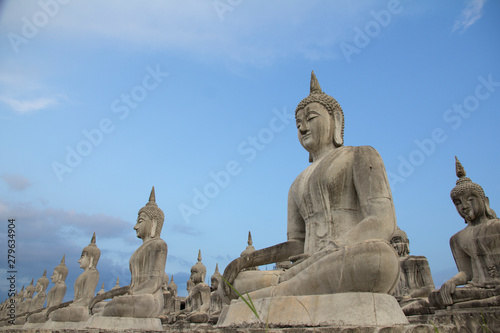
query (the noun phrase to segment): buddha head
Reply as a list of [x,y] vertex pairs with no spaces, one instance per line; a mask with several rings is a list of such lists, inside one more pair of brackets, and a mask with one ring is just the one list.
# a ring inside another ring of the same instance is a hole
[[35,291],[38,293],[45,292],[49,284],[49,281],[46,276],[46,270],[45,270],[42,277],[38,279],[35,287]]
[[162,210],[157,206],[155,198],[155,190],[153,186],[150,196],[149,201],[144,207],[139,210],[138,215],[137,223],[134,227],[137,233],[137,237],[143,239],[143,240],[151,238],[160,237],[161,232],[164,220],[164,214]]
[[399,257],[404,257],[408,256],[410,252],[409,249],[409,240],[405,232],[398,227],[397,226],[394,234],[390,242],[398,254]]
[[80,263],[80,268],[84,269],[85,270],[89,269],[94,268],[96,267],[100,257],[101,253],[99,249],[96,245],[96,239],[95,232],[94,232],[89,245],[85,247],[82,251],[81,257],[78,261],[79,265]]
[[68,269],[66,265],[65,264],[65,255],[63,255],[62,259],[60,264],[54,268],[54,271],[51,277],[51,279],[53,283],[64,282],[68,274]]
[[218,268],[218,264],[216,264],[215,272],[214,273],[211,277],[211,290],[213,291],[217,290],[221,280],[222,280],[222,277],[220,273]]
[[310,94],[299,103],[296,109],[295,114],[299,140],[302,146],[308,151],[312,153],[328,144],[333,144],[334,147],[339,147],[343,145],[344,141],[344,117],[342,109],[336,100],[322,91],[314,72],[311,72]]
[[196,264],[191,268],[191,275],[190,279],[193,283],[195,285],[204,282],[206,274],[206,268],[201,261],[202,259],[201,254],[201,250],[199,250],[199,252],[197,260],[198,260]]
[[452,200],[459,214],[467,224],[471,222],[473,223],[481,221],[485,217],[488,219],[492,219],[496,218],[496,213],[489,206],[489,199],[485,195],[483,188],[479,185],[473,182],[467,177],[464,169],[457,157],[455,157],[456,163],[456,174],[458,178],[456,185],[452,190],[450,194]]
[[172,295],[172,296],[176,297],[177,295],[177,290],[178,288],[175,282],[174,281],[174,277],[173,274],[170,282],[167,287],[167,289]]

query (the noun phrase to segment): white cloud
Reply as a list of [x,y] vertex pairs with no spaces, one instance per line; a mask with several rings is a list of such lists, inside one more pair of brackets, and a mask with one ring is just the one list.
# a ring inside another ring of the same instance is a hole
[[18,100],[1,96],[0,101],[8,105],[15,111],[21,114],[25,114],[27,113],[45,109],[52,105],[58,104],[56,100],[52,98],[41,98],[30,100]]
[[[0,176],[8,186],[10,190],[19,191],[23,191],[32,185],[31,181],[28,179],[20,175],[16,174],[3,174]],[[2,211],[2,207],[0,202],[0,212]]]
[[462,11],[452,27],[452,33],[458,30],[464,31],[473,24],[479,19],[480,19],[483,13],[482,9],[483,9],[486,0],[468,0],[466,6]]

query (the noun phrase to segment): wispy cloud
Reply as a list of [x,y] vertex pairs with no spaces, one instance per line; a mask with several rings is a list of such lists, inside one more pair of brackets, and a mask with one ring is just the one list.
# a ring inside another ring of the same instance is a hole
[[15,111],[21,114],[24,114],[40,110],[45,109],[50,106],[57,104],[56,100],[52,98],[41,98],[30,100],[18,100],[6,97],[0,97],[0,101],[1,101],[11,107]]
[[23,191],[25,190],[32,185],[31,181],[28,179],[20,175],[16,174],[8,174],[4,173],[0,177],[8,186],[10,190],[17,191]]
[[473,24],[479,19],[480,19],[483,13],[483,8],[486,0],[468,0],[465,7],[462,11],[452,27],[452,33],[458,30],[463,32],[469,27]]

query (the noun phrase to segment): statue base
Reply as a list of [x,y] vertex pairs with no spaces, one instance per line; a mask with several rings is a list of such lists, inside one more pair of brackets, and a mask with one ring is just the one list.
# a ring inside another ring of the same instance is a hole
[[111,329],[116,331],[125,330],[132,330],[155,331],[163,331],[161,320],[158,318],[142,318],[120,317],[111,317],[95,315],[88,319],[84,327],[88,329]]
[[79,329],[84,329],[85,327],[86,321],[76,322],[63,322],[53,321],[49,319],[39,328],[42,330],[46,330],[51,331],[55,330],[68,329],[74,330]]
[[224,308],[219,318],[217,327],[246,327],[268,323],[270,327],[325,326],[380,326],[403,325],[409,324],[396,299],[388,294],[364,293],[344,293],[324,295],[296,296],[284,296],[252,300],[260,319],[260,321],[247,305],[242,300],[233,300],[230,305]]

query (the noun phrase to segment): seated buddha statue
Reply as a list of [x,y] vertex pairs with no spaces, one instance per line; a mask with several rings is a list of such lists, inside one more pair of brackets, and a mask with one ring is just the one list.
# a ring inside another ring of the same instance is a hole
[[90,316],[88,306],[95,294],[97,285],[99,281],[99,273],[96,267],[100,257],[101,252],[96,245],[96,237],[94,232],[90,244],[83,249],[81,256],[78,262],[84,271],[76,280],[74,284],[74,301],[67,307],[58,309],[50,313],[49,317],[52,321],[61,322],[78,322],[87,320]]
[[[399,280],[399,258],[389,242],[396,228],[396,220],[392,196],[383,161],[376,150],[368,146],[344,146],[344,115],[338,101],[323,92],[313,71],[311,75],[310,94],[298,104],[295,114],[299,142],[309,154],[310,165],[296,178],[290,188],[288,198],[287,241],[273,246],[248,253],[233,260],[226,268],[222,276],[242,294],[248,292],[252,300],[270,297],[316,295],[355,292],[379,293],[390,294]],[[254,271],[248,280],[243,269],[291,260],[294,264],[286,271],[281,270],[272,276],[266,271]],[[238,297],[226,283],[224,292],[231,298]]]
[[409,255],[409,239],[404,231],[397,227],[397,228],[391,240],[391,243],[398,254],[400,261],[400,279],[393,293],[402,308],[403,312],[407,315],[428,314],[433,312],[427,298],[430,292],[434,290],[434,285],[428,261],[425,256],[417,256]]
[[200,323],[207,322],[209,318],[208,314],[210,303],[210,286],[204,282],[206,274],[206,268],[202,262],[201,250],[199,250],[197,262],[191,269],[190,281],[193,282],[186,300],[186,305],[187,321],[195,323]]
[[65,282],[65,280],[68,274],[68,269],[65,263],[65,255],[63,255],[61,262],[58,266],[55,267],[52,275],[51,280],[55,285],[51,288],[47,294],[47,305],[44,311],[36,313],[31,314],[27,319],[28,323],[43,323],[47,321],[47,311],[53,309],[57,306],[62,303],[67,289]]
[[167,244],[160,237],[161,232],[164,220],[164,212],[156,205],[155,191],[153,186],[150,196],[149,201],[144,207],[139,210],[138,215],[137,222],[134,229],[138,238],[142,239],[143,243],[132,255],[129,261],[131,276],[131,283],[129,288],[122,288],[110,291],[125,290],[125,294],[115,297],[110,301],[106,305],[99,315],[110,317],[157,318],[162,314],[164,306],[162,287],[167,256]]
[[450,246],[458,271],[456,275],[444,283],[439,290],[432,292],[429,297],[432,304],[439,309],[449,306],[456,308],[487,307],[500,305],[500,221],[489,205],[489,200],[481,186],[473,182],[467,177],[464,168],[456,158],[456,173],[458,180],[450,195],[459,215],[464,219],[466,227],[451,237]]
[[35,288],[36,295],[33,297],[33,301],[31,305],[30,312],[36,311],[43,308],[44,305],[47,298],[46,290],[49,284],[49,281],[46,276],[46,270],[45,270],[41,278],[38,279]]

